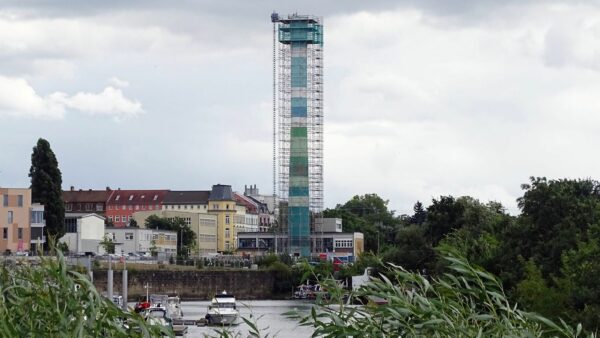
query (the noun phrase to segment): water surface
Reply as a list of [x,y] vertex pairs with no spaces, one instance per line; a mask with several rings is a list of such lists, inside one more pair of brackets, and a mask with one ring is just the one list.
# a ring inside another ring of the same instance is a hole
[[[288,311],[297,310],[303,314],[309,314],[312,306],[311,302],[291,300],[274,300],[244,301],[238,300],[237,302],[241,317],[249,318],[251,314],[261,330],[261,336],[265,338],[268,333],[268,337],[289,338],[303,338],[310,337],[313,332],[313,328],[309,327],[299,326],[297,321],[282,315]],[[191,302],[183,301],[182,308],[185,319],[197,319],[204,318],[210,301],[203,301]],[[188,326],[188,333],[186,337],[190,338],[195,337],[206,337],[217,336],[216,330],[220,327],[202,327]],[[239,333],[239,337],[244,338],[248,337],[248,327],[240,318],[240,324],[235,326],[226,328],[234,333]]]

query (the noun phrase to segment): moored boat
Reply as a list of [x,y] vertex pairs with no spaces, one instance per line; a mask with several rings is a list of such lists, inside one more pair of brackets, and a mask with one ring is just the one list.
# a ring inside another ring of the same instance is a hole
[[225,290],[221,294],[217,294],[212,298],[211,303],[208,308],[208,311],[205,317],[209,325],[231,325],[236,324],[239,317],[239,312],[237,309],[236,303],[234,295],[228,294]]

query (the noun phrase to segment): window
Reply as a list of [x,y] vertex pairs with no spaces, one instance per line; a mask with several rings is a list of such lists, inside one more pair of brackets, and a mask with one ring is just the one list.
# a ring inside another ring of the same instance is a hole
[[112,221],[113,221],[113,216],[111,216],[113,215],[109,216],[109,220]]
[[76,233],[77,231],[77,219],[73,218],[66,218],[64,222],[65,222],[65,231],[68,233]]
[[126,210],[126,205],[122,205],[122,210]]
[[3,197],[3,206],[6,207],[8,206],[8,194],[4,194]]
[[132,232],[129,232],[125,233],[125,240],[133,240],[133,234]]
[[43,223],[43,211],[31,211],[31,222],[32,224],[36,224]]
[[108,209],[108,210],[112,210],[113,209],[111,204],[110,206],[109,204]]
[[139,210],[139,205],[135,205],[134,209],[137,210]]
[[158,195],[154,195],[153,201],[154,200],[155,202],[158,198]]
[[104,208],[102,203],[97,203],[96,206],[96,211],[103,211]]
[[128,222],[131,222],[132,218],[132,217],[130,214],[128,217]]
[[230,230],[231,229],[227,228],[225,230],[225,238],[230,238]]
[[85,208],[86,211],[92,211],[92,207],[93,207],[91,203],[86,203]]
[[187,209],[187,205],[184,205],[184,209]]
[[133,206],[131,205],[129,205],[128,208],[129,210],[133,210]]
[[225,250],[229,250],[230,249],[230,245],[229,241],[226,241],[225,244]]
[[130,194],[129,201],[133,200],[134,195],[132,194],[131,196]]
[[8,229],[9,228],[5,227],[3,229],[3,239],[6,240],[8,239]]
[[119,201],[120,197],[120,195],[117,195],[115,199],[115,201]]
[[65,206],[65,210],[67,211],[71,211],[72,209],[72,205],[71,203],[67,203]]
[[217,204],[213,204],[213,209],[218,210],[218,205]]
[[12,224],[13,222],[13,211],[8,211],[8,224]]
[[18,207],[23,207],[23,195],[18,195]]
[[226,224],[230,224],[230,217],[228,214],[225,218],[225,222]]
[[226,209],[229,210],[229,204],[226,204]]
[[120,216],[118,215],[116,216],[115,217],[115,222],[120,222]]
[[181,205],[179,205],[178,204],[177,209],[181,209]]
[[23,228],[18,228],[18,239],[21,240],[23,239]]

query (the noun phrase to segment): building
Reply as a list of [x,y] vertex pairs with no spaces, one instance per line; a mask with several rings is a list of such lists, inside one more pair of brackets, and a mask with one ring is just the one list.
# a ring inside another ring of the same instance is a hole
[[108,219],[109,223],[111,223],[116,227],[123,227],[128,226],[133,217],[133,213],[139,211],[148,211],[161,210],[164,197],[165,197],[169,190],[121,190],[119,189],[112,192],[106,203],[106,216]]
[[211,191],[168,191],[164,198],[162,210],[179,211],[186,211],[201,213],[208,213],[208,201]]
[[237,213],[236,204],[231,186],[227,185],[218,184],[213,186],[208,201],[208,213],[216,215],[218,220],[217,239],[217,251],[222,252],[235,251],[237,242],[236,238],[237,234],[235,224],[235,217]]
[[82,253],[89,252],[102,253],[103,250],[100,244],[104,238],[105,218],[94,213],[66,213],[64,222],[65,224],[65,235],[59,239],[59,242],[67,244],[69,251],[73,253]]
[[275,217],[274,213],[274,209],[275,205],[273,196],[261,195],[256,185],[249,187],[245,185],[244,196],[252,201],[256,204],[256,211],[258,214],[258,224],[259,228],[258,231],[263,232],[269,231],[274,223]]
[[105,216],[107,207],[107,202],[114,191],[108,187],[104,190],[91,190],[93,189],[84,190],[80,189],[76,191],[74,186],[71,186],[69,190],[62,193],[63,200],[65,204],[65,211],[68,213],[72,212],[75,213],[95,213],[101,216]]
[[104,231],[108,239],[112,240],[115,244],[115,253],[127,254],[137,252],[155,252],[159,258],[174,256],[177,254],[177,243],[178,239],[176,231],[149,229],[129,227],[106,227]]
[[[363,234],[358,232],[353,233],[333,232],[323,232],[319,233],[315,233],[311,236],[310,247],[311,252],[325,253],[328,257],[346,257],[352,260],[364,251],[364,241]],[[262,232],[247,232],[238,234],[238,240],[237,249],[238,253],[256,255],[261,255],[270,252],[280,253],[285,251],[281,250],[283,241],[276,233]]]
[[[277,131],[273,134],[278,138],[278,156],[274,156],[274,160],[279,162],[272,167],[279,167],[278,194],[280,200],[279,211],[282,234],[287,235],[287,251],[295,255],[304,256],[311,256],[311,222],[320,217],[323,207],[323,67],[322,59],[323,35],[322,19],[313,16],[293,14],[281,18],[276,12],[271,15],[274,37],[274,56],[278,56],[274,61],[274,95],[279,98]],[[274,121],[276,111],[274,106]]]
[[[0,204],[0,225],[2,228],[2,233],[0,239],[0,252],[13,253],[26,251],[30,249],[31,230],[31,214],[32,210],[31,197],[31,189],[21,188],[0,188],[0,195],[2,198],[2,204]],[[43,216],[43,206],[42,209]]]
[[342,232],[342,219],[340,218],[322,218],[315,221],[315,226],[314,231],[315,233],[326,232]]
[[32,203],[30,210],[30,222],[31,232],[30,251],[35,252],[42,250],[45,243],[46,239],[44,232],[45,225],[44,214],[44,206],[38,203]]
[[218,227],[217,220],[217,215],[200,212],[196,212],[196,210],[202,210],[205,208],[196,208],[197,205],[194,204],[194,212],[187,208],[187,211],[169,210],[135,212],[133,216],[137,223],[143,228],[146,218],[153,214],[159,217],[172,219],[177,217],[182,219],[189,225],[191,229],[196,235],[196,251],[189,254],[199,256],[216,253],[217,251],[217,231]]

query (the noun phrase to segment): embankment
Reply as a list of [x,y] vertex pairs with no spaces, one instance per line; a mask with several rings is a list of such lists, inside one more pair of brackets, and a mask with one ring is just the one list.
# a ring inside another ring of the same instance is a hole
[[[254,299],[268,299],[272,298],[274,286],[274,276],[268,271],[245,270],[225,271],[207,271],[201,270],[195,271],[139,270],[129,270],[128,275],[128,297],[131,302],[146,294],[145,284],[149,284],[149,294],[178,294],[184,300],[207,300],[216,293],[225,290],[235,295],[237,299],[245,300]],[[107,270],[94,270],[93,278],[96,288],[101,292],[107,292]],[[122,273],[118,270],[113,270],[113,292],[121,295],[122,287]]]

